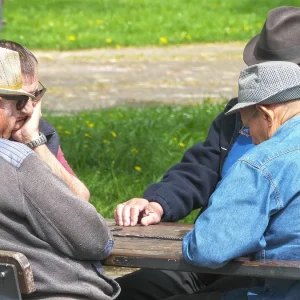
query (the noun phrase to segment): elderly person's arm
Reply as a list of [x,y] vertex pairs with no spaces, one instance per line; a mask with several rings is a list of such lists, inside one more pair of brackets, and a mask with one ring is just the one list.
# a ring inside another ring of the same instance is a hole
[[[52,145],[45,144],[37,147],[33,148],[33,151],[44,161],[49,165],[53,172],[63,180],[69,187],[74,194],[82,199],[89,200],[90,196],[89,190],[87,188],[84,183],[79,180],[73,172],[71,168],[67,168],[66,162],[62,156],[61,163],[58,159],[50,150]],[[12,138],[15,140],[25,144],[38,138],[40,133],[38,132],[40,131],[39,126],[41,114],[41,101],[34,106],[34,111],[30,118],[28,118],[23,126],[19,130],[12,133]],[[45,121],[40,124],[44,125]]]
[[264,233],[268,225],[270,215],[279,209],[276,199],[276,186],[272,185],[269,177],[260,169],[244,161],[240,161],[235,164],[224,178],[210,199],[208,209],[199,216],[195,224],[195,228],[185,236],[183,243],[183,254],[185,259],[192,264],[210,268],[220,268],[234,258],[262,250],[266,244],[264,237]]
[[24,201],[22,204],[24,211],[24,215],[38,237],[65,254],[76,259],[99,260],[103,259],[109,254],[113,244],[112,236],[103,217],[97,213],[96,209],[88,202],[78,198],[71,192],[67,185],[50,170],[48,166],[33,153],[24,160],[17,173],[20,189],[24,195]]
[[139,219],[143,226],[164,221],[176,221],[181,219],[188,215],[192,210],[207,206],[208,200],[221,177],[220,171],[230,145],[235,139],[234,131],[238,131],[236,124],[238,124],[237,116],[224,116],[224,112],[230,109],[237,101],[236,97],[230,101],[223,112],[214,120],[211,126],[206,139],[203,143],[198,143],[186,151],[180,163],[174,165],[167,171],[159,182],[151,184],[144,193],[143,198],[135,198],[118,205],[115,212],[115,219],[118,224],[122,226],[136,225]]

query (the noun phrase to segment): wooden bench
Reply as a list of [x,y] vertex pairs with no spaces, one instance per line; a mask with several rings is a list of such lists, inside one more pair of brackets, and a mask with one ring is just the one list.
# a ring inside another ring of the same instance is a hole
[[114,220],[108,219],[107,222],[111,229],[114,236],[115,244],[111,255],[104,260],[104,265],[135,268],[147,268],[182,271],[189,271],[203,273],[259,277],[263,277],[287,279],[296,279],[300,280],[300,261],[251,261],[245,257],[241,257],[229,263],[223,267],[215,270],[194,266],[185,262],[183,258],[181,248],[183,236],[194,227],[193,225],[176,223],[161,223],[156,225],[129,227],[122,227],[116,226]]
[[0,251],[0,298],[3,299],[17,300],[22,299],[20,294],[29,294],[35,291],[35,288],[32,271],[29,262],[26,257],[22,254],[17,252],[5,251]]

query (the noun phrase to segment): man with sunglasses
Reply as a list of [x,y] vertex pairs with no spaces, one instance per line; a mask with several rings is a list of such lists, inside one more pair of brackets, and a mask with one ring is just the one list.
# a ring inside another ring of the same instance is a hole
[[[243,134],[239,134],[242,127],[240,114],[227,116],[224,114],[237,103],[237,98],[233,98],[226,106],[223,112],[213,121],[205,141],[195,145],[185,153],[180,163],[173,166],[167,171],[159,182],[151,184],[145,191],[142,198],[134,198],[118,205],[114,213],[116,223],[122,226],[134,226],[139,222],[143,225],[155,224],[161,221],[178,221],[186,216],[196,209],[202,208],[201,213],[207,208],[209,198],[218,184],[233,164],[244,154],[253,147],[252,139],[247,134],[247,128],[242,129]],[[239,286],[246,286],[250,283],[246,277],[232,278],[222,276],[206,275],[189,272],[182,272],[142,269],[117,279],[121,287],[121,293],[118,299],[145,300],[162,300],[175,295],[187,293],[191,294],[196,293],[204,287],[212,285],[216,288],[231,284],[233,288]],[[274,9],[269,12],[261,33],[251,39],[246,46],[243,55],[246,65],[252,65],[265,61],[285,60],[300,64],[300,37],[299,33],[300,19],[300,8],[283,6]]]
[[[26,135],[27,131],[21,132],[27,121],[22,120],[26,115],[28,119],[35,113],[34,108],[41,103],[33,94],[37,87],[37,82],[26,90],[23,86],[19,55],[16,51],[0,48],[0,172],[1,176],[0,197],[0,250],[21,252],[27,256],[33,269],[36,291],[27,298],[36,299],[62,299],[69,300],[73,299],[110,300],[116,299],[120,289],[117,283],[103,273],[100,261],[109,255],[113,245],[112,237],[104,218],[100,215],[92,204],[76,196],[66,184],[40,159],[35,150],[35,141],[40,137],[40,133]],[[11,136],[22,139],[22,143],[10,140]],[[29,142],[33,145],[26,146]]]
[[[25,95],[19,96],[16,103],[16,107],[20,112],[19,116],[11,133],[10,139],[26,144],[44,161],[49,165],[53,172],[57,175],[68,185],[75,195],[88,201],[90,196],[89,191],[85,185],[77,177],[65,159],[59,144],[59,138],[53,126],[45,120],[41,118],[41,100],[47,89],[38,79],[38,62],[34,55],[25,47],[13,41],[0,40],[0,48],[6,48],[18,52],[20,57],[23,84],[23,88],[30,96]],[[7,100],[14,100],[16,95],[6,95]]]

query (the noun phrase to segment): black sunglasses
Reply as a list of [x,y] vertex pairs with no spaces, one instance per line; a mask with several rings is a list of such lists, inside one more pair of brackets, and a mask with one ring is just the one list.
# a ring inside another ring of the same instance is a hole
[[29,100],[31,98],[33,102],[38,102],[43,96],[47,90],[46,87],[43,86],[41,82],[39,82],[41,89],[39,89],[32,93],[32,94],[35,98],[36,99],[32,99],[31,97],[24,95],[0,95],[0,97],[6,100],[13,101],[17,101],[16,105],[16,109],[18,110],[22,110],[25,107]]

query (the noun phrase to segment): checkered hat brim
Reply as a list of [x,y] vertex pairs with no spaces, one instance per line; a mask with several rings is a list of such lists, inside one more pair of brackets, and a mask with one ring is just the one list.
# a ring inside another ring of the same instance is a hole
[[238,103],[226,113],[226,115],[234,113],[243,108],[259,104],[274,104],[294,100],[300,98],[300,68],[296,63],[277,61],[273,61],[271,62],[266,62],[254,65],[247,68],[242,71],[239,78],[239,86]]

